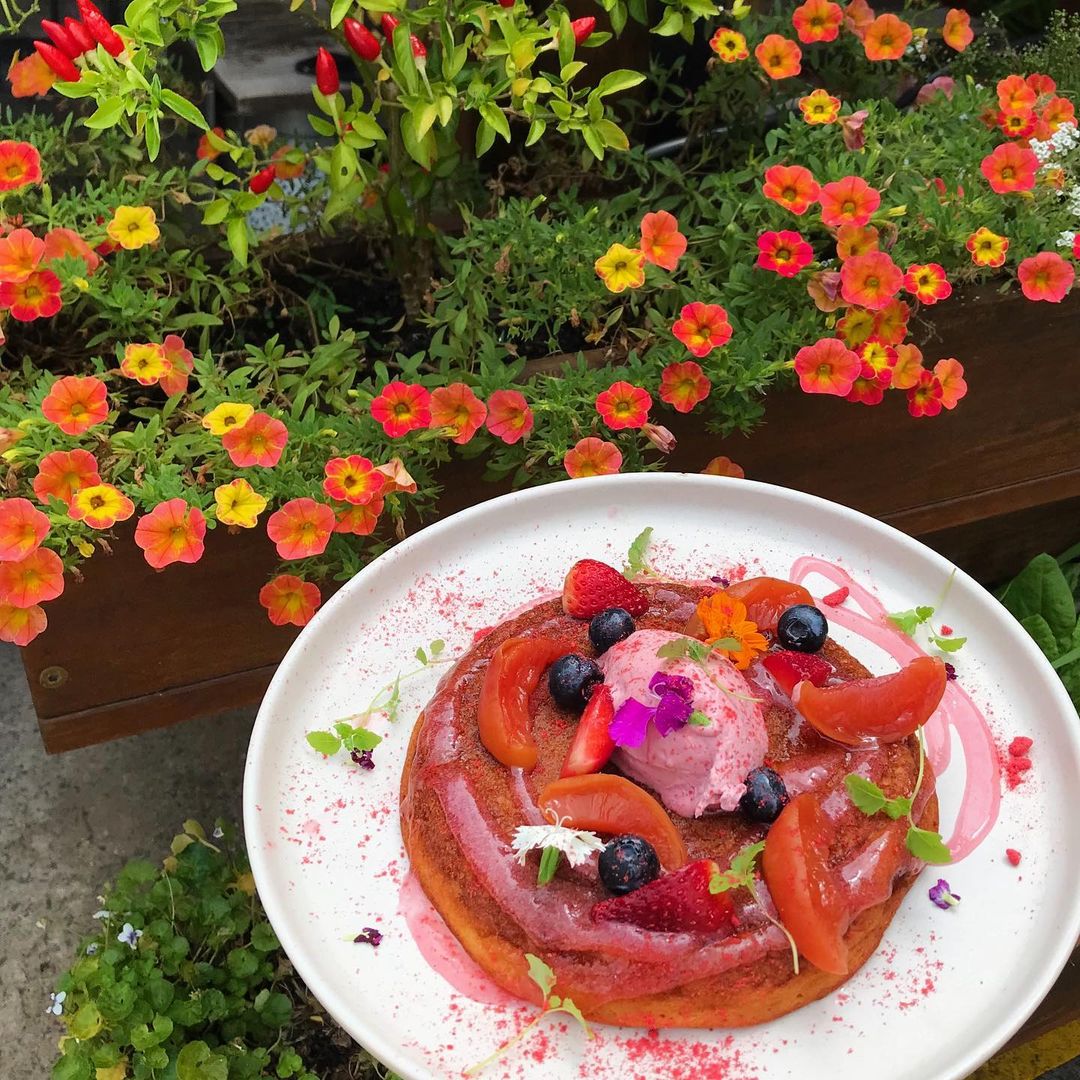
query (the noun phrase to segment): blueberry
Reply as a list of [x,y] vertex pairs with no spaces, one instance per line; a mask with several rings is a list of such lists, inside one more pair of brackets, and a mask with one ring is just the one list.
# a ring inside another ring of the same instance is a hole
[[767,767],[760,767],[752,770],[745,779],[746,791],[740,799],[739,806],[744,816],[751,821],[769,823],[774,822],[790,799],[783,780],[774,770]]
[[558,658],[551,666],[548,673],[548,684],[551,695],[558,705],[577,712],[584,710],[593,686],[603,681],[603,676],[595,661],[575,653],[571,653]]
[[786,609],[780,616],[777,626],[777,638],[783,648],[806,653],[818,652],[824,644],[828,635],[828,623],[823,613],[816,607],[806,604],[798,604]]
[[614,645],[630,636],[636,629],[633,617],[623,608],[613,607],[604,610],[593,617],[589,625],[589,638],[599,656]]
[[628,834],[619,837],[609,842],[599,854],[598,869],[601,882],[614,895],[625,895],[656,879],[660,873],[660,864],[656,851],[648,841],[638,835]]

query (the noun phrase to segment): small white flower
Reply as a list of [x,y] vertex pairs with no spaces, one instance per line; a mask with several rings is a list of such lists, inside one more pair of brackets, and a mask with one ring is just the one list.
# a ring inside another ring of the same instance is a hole
[[512,847],[516,853],[519,864],[524,865],[528,851],[550,847],[558,849],[567,859],[571,866],[577,866],[587,861],[592,853],[601,851],[606,844],[593,832],[569,829],[559,824],[554,825],[519,826],[515,831]]
[[96,920],[103,920],[107,919],[111,916],[111,912],[106,909],[100,909],[93,914],[92,918]]
[[100,947],[98,943],[94,942],[90,942],[86,947],[86,955],[90,956],[94,955],[98,952]]
[[66,999],[66,991],[50,994],[50,1002],[45,1013],[57,1016],[63,1015],[63,1004]]
[[123,944],[127,944],[133,950],[137,949],[139,940],[143,935],[142,929],[136,929],[129,923],[124,923],[122,930],[117,936],[117,941]]
[[1061,247],[1071,247],[1077,234],[1071,231],[1064,231],[1058,236],[1057,245]]
[[224,836],[224,832],[220,826],[215,826],[215,827],[212,833],[212,839],[222,839]]

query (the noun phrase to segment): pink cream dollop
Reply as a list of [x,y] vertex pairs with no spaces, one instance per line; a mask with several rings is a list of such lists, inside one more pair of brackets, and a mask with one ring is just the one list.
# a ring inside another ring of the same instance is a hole
[[644,742],[638,747],[618,747],[613,760],[622,772],[653,790],[668,809],[685,817],[697,817],[711,809],[734,811],[745,788],[745,776],[763,762],[769,744],[762,705],[741,673],[724,657],[714,654],[703,666],[684,658],[661,659],[656,655],[663,645],[683,639],[685,635],[663,630],[640,630],[610,648],[599,661],[617,711],[629,697],[651,707],[660,700],[648,684],[657,671],[688,678],[693,685],[693,708],[708,716],[709,725],[688,725],[663,737],[650,722]]

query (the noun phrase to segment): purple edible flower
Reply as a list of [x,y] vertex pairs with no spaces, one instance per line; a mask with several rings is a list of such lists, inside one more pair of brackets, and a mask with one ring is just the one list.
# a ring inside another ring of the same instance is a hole
[[[365,927],[362,932],[353,939],[355,943],[364,944],[368,944],[374,947],[378,947],[383,937],[382,933],[378,929],[371,927]],[[370,753],[370,751],[365,751],[365,753]]]
[[957,905],[961,898],[958,894],[953,894],[948,883],[945,879],[938,879],[937,884],[929,889],[928,894],[931,901],[941,909],[946,910]]
[[609,728],[610,737],[619,747],[636,748],[644,742],[650,719],[662,738],[685,726],[693,710],[693,681],[686,677],[657,672],[650,681],[649,689],[658,695],[660,701],[654,706],[648,706],[634,698],[628,698],[616,713]]
[[723,576],[716,575],[709,577],[711,582],[719,584],[724,589],[728,588],[730,584],[730,580]]
[[353,762],[360,767],[367,770],[372,770],[375,766],[373,758],[373,752],[369,749],[361,751],[353,749],[350,756]]
[[616,713],[609,727],[609,735],[617,745],[630,748],[639,747],[644,741],[649,720],[654,716],[655,709],[645,705],[634,698],[628,698]]
[[956,669],[952,663],[946,661],[945,665],[947,681],[955,681],[957,677]]

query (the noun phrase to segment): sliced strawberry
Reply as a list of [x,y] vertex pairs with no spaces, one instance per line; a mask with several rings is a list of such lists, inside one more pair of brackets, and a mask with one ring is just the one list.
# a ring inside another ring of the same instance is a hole
[[635,617],[639,617],[647,611],[649,604],[646,594],[627,580],[614,568],[596,560],[587,559],[574,563],[565,579],[562,599],[564,611],[574,618],[589,619],[607,608],[616,607],[622,608]]
[[788,650],[780,650],[768,654],[762,660],[762,664],[774,679],[782,691],[790,698],[795,686],[802,680],[809,680],[814,686],[821,687],[835,671],[834,666],[818,655]]
[[600,683],[594,690],[580,719],[576,733],[562,768],[561,777],[568,777],[598,772],[607,762],[613,753],[615,745],[609,733],[609,728],[614,715],[613,699],[610,688]]
[[841,605],[845,602],[849,595],[850,591],[848,586],[842,586],[836,590],[822,597],[822,603],[827,606],[836,607]]
[[594,921],[614,921],[631,923],[647,930],[666,932],[696,931],[701,932],[715,932],[733,924],[734,902],[728,892],[711,894],[708,886],[719,868],[713,860],[703,859],[691,863],[677,871],[668,873],[628,894],[599,902],[592,909],[591,916]]

